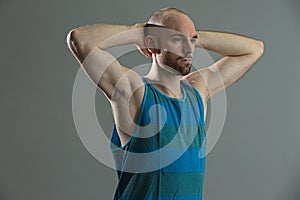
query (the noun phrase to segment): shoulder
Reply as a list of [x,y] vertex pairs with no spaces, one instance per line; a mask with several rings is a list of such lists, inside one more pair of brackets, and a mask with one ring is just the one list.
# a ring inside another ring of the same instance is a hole
[[208,101],[209,97],[209,92],[207,88],[207,85],[204,79],[201,75],[200,72],[197,71],[183,77],[181,80],[187,84],[193,87],[194,88],[200,93],[201,97],[205,103]]

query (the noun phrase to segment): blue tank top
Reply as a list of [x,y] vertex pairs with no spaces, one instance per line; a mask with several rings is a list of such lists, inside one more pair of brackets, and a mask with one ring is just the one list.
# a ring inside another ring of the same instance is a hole
[[151,82],[142,76],[145,86],[145,91],[135,131],[126,144],[122,148],[115,124],[111,140],[111,148],[116,167],[118,182],[114,197],[115,200],[167,200],[171,199],[182,200],[201,200],[204,179],[205,163],[205,152],[206,136],[204,124],[204,108],[201,96],[197,90],[192,86],[182,81],[180,83],[184,96],[180,99],[173,98],[168,96],[155,87]]

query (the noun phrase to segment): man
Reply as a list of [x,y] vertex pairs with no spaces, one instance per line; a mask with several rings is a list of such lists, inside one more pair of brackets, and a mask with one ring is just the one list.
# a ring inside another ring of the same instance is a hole
[[[205,159],[196,156],[205,148],[205,135],[204,124],[207,107],[207,102],[212,96],[235,82],[245,74],[250,68],[263,54],[264,46],[262,41],[231,33],[196,30],[193,22],[186,14],[176,8],[165,8],[156,12],[143,24],[138,24],[134,26],[120,25],[98,24],[80,27],[71,31],[68,36],[68,45],[74,55],[82,65],[87,74],[105,94],[112,106],[115,125],[112,138],[113,151],[119,180],[114,199],[202,199],[202,193]],[[132,70],[122,65],[106,50],[110,47],[134,43],[146,57],[152,58],[152,65],[148,74],[142,77]],[[199,47],[216,52],[224,56],[211,66],[191,72],[193,53],[196,47]],[[163,149],[168,149],[152,157],[146,156],[137,158],[135,153],[148,154]]]

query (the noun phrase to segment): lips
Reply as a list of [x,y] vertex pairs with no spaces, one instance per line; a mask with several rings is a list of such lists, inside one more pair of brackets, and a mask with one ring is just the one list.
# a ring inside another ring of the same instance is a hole
[[183,58],[179,60],[185,64],[191,64],[192,63],[192,59],[190,58]]

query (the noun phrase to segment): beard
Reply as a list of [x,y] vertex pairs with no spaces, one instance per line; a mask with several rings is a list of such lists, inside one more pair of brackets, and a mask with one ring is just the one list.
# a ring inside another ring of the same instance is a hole
[[[162,62],[163,65],[169,67],[167,68],[171,68],[171,71],[175,71],[180,74],[177,75],[181,75],[184,76],[190,73],[192,65],[193,64],[189,63],[182,62],[183,57],[182,57],[170,52],[163,52],[161,56]],[[191,58],[190,56],[189,58]]]

